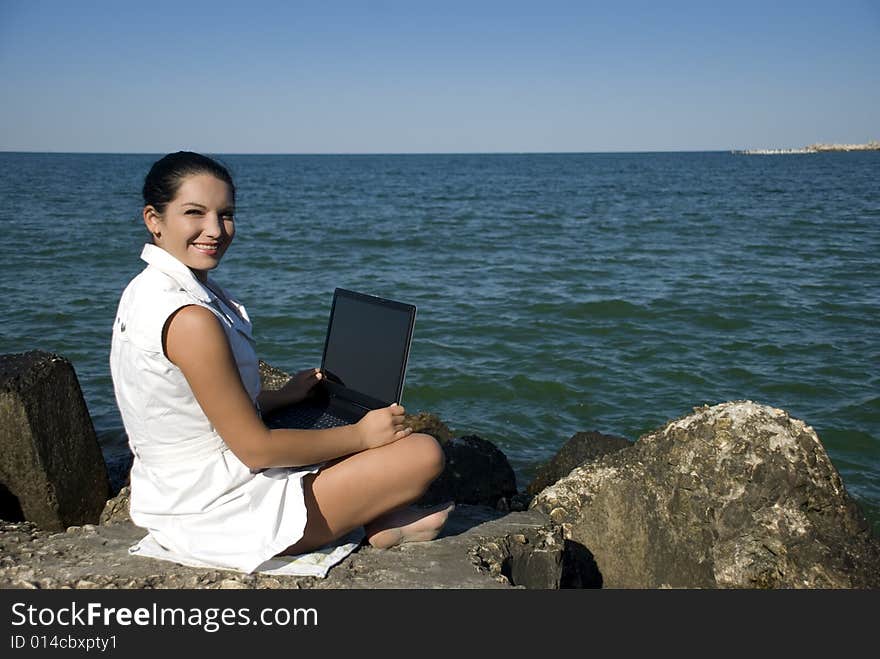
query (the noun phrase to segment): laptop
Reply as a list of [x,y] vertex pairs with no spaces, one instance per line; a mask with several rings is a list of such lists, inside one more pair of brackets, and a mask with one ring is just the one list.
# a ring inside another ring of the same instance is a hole
[[299,403],[276,410],[266,416],[265,421],[270,428],[318,429],[356,423],[369,411],[401,401],[417,309],[413,305],[336,287],[333,297],[321,363],[322,380],[315,386],[307,399]]

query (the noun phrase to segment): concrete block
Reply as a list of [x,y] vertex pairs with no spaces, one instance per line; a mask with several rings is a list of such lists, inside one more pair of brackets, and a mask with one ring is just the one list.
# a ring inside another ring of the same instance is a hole
[[47,530],[61,530],[69,526],[96,523],[109,496],[109,486],[105,464],[88,410],[72,364],[66,358],[40,351],[0,355],[0,517],[11,521],[28,520]]

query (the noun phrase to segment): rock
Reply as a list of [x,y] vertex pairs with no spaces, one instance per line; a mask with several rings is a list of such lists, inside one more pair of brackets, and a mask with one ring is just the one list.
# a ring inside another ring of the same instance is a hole
[[494,444],[475,435],[471,435],[452,439],[442,444],[446,459],[446,465],[442,474],[431,485],[419,503],[425,505],[431,505],[451,500],[461,503],[496,507],[501,498],[509,499],[516,494],[516,480],[514,472],[506,457]]
[[453,434],[448,427],[437,415],[425,412],[420,412],[414,415],[404,415],[405,424],[413,429],[414,432],[425,433],[431,435],[442,444],[452,439]]
[[524,493],[518,493],[509,499],[509,506],[511,511],[523,511],[529,509],[534,496]]
[[[488,505],[505,513],[512,508],[510,499],[517,495],[515,474],[506,456],[494,444],[475,435],[454,437],[448,426],[436,414],[420,412],[414,415],[406,415],[406,423],[415,431],[429,434],[436,438],[443,448],[446,459],[446,466],[443,473],[431,486],[420,501],[421,505],[432,505],[449,500],[472,505]],[[527,506],[521,506],[519,510],[525,510]]]
[[606,435],[596,431],[576,433],[563,445],[550,461],[539,468],[535,477],[526,489],[527,493],[533,495],[537,494],[546,487],[554,483],[560,478],[570,473],[572,469],[588,462],[593,461],[609,453],[631,446],[632,442],[622,437]]
[[224,579],[219,583],[218,587],[221,589],[248,589],[248,585],[236,579]]
[[565,542],[557,527],[524,528],[521,532],[506,534],[481,543],[472,549],[471,554],[473,560],[480,568],[485,570],[500,582],[532,589],[558,589],[562,586],[563,566],[565,555]]
[[126,486],[122,488],[117,496],[107,501],[103,511],[100,517],[100,524],[106,525],[130,521],[129,507],[130,497],[130,486]]
[[34,351],[28,353],[0,355],[0,516],[8,520],[27,519],[46,529],[62,530],[69,526],[97,522],[109,493],[109,485],[104,462],[91,419],[72,365],[68,360],[50,353]]
[[880,548],[860,510],[847,493],[840,478],[813,429],[783,411],[748,401],[736,401],[700,409],[640,438],[632,447],[624,448],[578,468],[537,495],[532,505],[563,525],[566,538],[593,556],[604,587],[643,588],[672,587],[699,588],[877,588],[880,584]]
[[260,359],[258,364],[262,388],[268,390],[275,390],[280,388],[290,379],[290,375],[282,370],[272,366]]

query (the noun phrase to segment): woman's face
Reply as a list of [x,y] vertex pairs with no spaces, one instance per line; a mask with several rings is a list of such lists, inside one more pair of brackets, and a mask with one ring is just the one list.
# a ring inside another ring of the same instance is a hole
[[231,189],[227,183],[209,174],[195,174],[187,177],[182,181],[176,196],[160,215],[153,206],[144,207],[144,220],[147,227],[154,236],[154,242],[189,267],[200,280],[205,281],[208,271],[216,267],[234,237],[234,203]]

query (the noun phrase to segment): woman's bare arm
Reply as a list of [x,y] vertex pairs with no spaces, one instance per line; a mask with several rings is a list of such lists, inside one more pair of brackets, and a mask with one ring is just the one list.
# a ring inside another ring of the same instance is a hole
[[181,369],[203,411],[229,447],[244,464],[252,469],[280,466],[295,466],[311,464],[339,457],[398,440],[413,432],[403,426],[403,407],[395,405],[370,412],[357,424],[324,430],[269,429],[264,425],[242,383],[224,330],[212,312],[204,307],[193,305],[180,308],[167,320],[164,341],[165,352],[170,361]]

